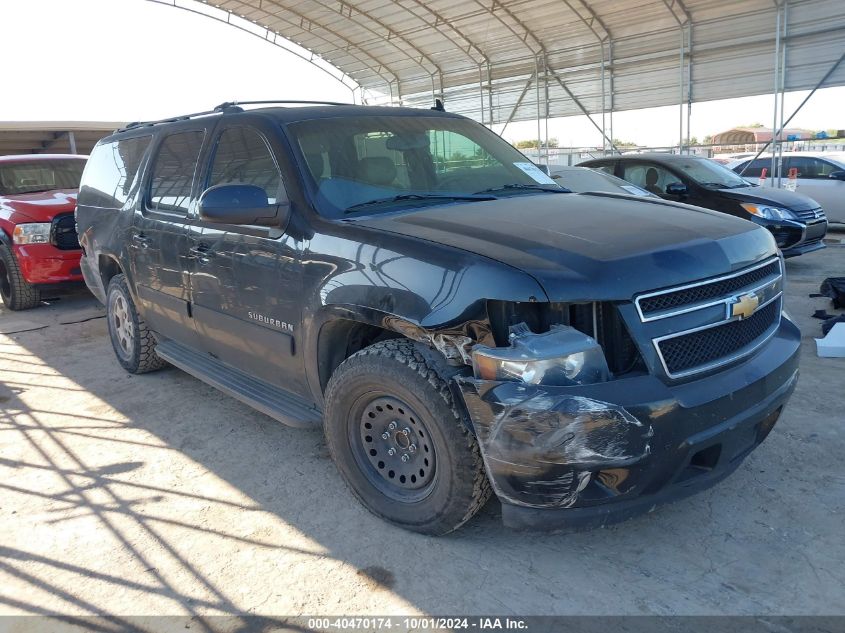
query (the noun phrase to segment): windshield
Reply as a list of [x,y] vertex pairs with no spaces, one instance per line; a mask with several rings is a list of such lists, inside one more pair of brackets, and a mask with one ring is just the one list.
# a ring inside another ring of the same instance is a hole
[[312,120],[290,124],[287,129],[302,156],[316,194],[318,211],[326,217],[337,218],[357,214],[380,213],[437,204],[461,204],[507,196],[534,195],[545,192],[566,192],[528,159],[503,140],[479,124],[466,119],[435,116],[358,116]]
[[576,167],[556,171],[552,168],[553,177],[559,184],[576,193],[593,192],[607,192],[648,197],[655,197],[651,193],[637,186],[609,174],[589,168]]
[[739,177],[736,173],[720,164],[708,159],[702,158],[689,157],[684,160],[670,163],[691,179],[704,186],[720,188],[729,188],[746,187],[750,184]]
[[12,195],[63,189],[78,189],[86,160],[82,159],[60,159],[58,160],[36,160],[5,163],[0,163],[0,195]]

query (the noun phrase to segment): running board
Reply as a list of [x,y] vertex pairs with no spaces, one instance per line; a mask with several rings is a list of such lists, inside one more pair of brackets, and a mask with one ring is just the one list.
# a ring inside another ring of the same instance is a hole
[[322,424],[322,413],[301,399],[261,380],[252,377],[239,370],[232,368],[205,354],[199,353],[173,341],[158,342],[155,354],[183,371],[233,397],[276,420],[292,427],[301,428],[315,428]]

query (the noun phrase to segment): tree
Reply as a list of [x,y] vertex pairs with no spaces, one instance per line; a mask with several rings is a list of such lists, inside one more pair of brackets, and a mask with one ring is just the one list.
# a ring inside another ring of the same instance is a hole
[[613,139],[612,143],[616,148],[625,147],[637,147],[637,143],[630,141],[625,141],[618,139]]

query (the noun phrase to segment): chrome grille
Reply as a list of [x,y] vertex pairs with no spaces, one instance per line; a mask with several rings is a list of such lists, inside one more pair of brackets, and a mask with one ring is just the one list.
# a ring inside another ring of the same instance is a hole
[[668,374],[676,376],[695,367],[700,371],[715,362],[721,364],[754,343],[768,331],[779,320],[780,310],[780,302],[779,297],[758,310],[748,319],[728,321],[721,324],[656,342]]
[[700,305],[764,281],[769,278],[774,278],[780,274],[780,264],[778,260],[774,260],[766,264],[735,276],[718,278],[714,280],[663,292],[640,296],[637,300],[640,313],[647,320],[654,315],[674,309]]
[[782,296],[782,264],[779,258],[772,259],[734,273],[672,288],[646,293],[635,297],[635,304],[647,336],[651,338],[659,360],[667,376],[675,379],[710,370],[738,359],[750,353],[770,338],[780,323]]
[[813,209],[800,211],[793,211],[793,212],[799,220],[806,222],[811,222],[818,221],[826,219],[824,211],[820,208]]

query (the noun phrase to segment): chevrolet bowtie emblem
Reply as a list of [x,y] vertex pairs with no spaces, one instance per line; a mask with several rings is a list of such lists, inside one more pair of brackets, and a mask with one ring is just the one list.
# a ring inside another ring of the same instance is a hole
[[733,298],[729,305],[729,312],[731,317],[738,317],[742,319],[752,316],[759,306],[760,300],[754,292],[742,295]]

